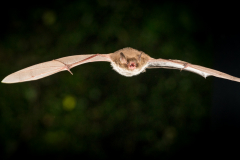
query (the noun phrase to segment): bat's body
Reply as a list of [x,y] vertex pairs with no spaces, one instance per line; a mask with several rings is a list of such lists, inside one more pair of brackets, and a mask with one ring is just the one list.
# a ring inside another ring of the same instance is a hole
[[156,59],[152,58],[143,52],[132,48],[124,48],[113,53],[107,54],[83,55],[78,55],[65,57],[50,61],[38,64],[21,70],[11,74],[2,80],[3,83],[16,83],[20,82],[36,80],[53,74],[61,71],[68,70],[72,74],[70,69],[78,65],[90,62],[97,62],[101,61],[110,62],[112,67],[116,71],[121,75],[129,77],[137,75],[143,72],[148,68],[159,68],[176,69],[189,71],[200,75],[205,78],[209,76],[213,76],[230,80],[240,82],[240,78],[234,77],[225,73],[219,71],[204,67],[192,64],[182,61],[178,60]]

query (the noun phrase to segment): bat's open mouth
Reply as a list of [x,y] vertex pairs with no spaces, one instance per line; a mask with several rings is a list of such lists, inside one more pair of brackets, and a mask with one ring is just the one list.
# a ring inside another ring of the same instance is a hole
[[132,62],[129,62],[128,68],[131,70],[134,70],[136,67],[136,63]]

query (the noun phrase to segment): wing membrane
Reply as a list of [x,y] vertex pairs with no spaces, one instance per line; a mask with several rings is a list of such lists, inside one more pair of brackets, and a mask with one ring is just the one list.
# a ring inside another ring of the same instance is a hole
[[78,65],[84,64],[85,63],[103,61],[110,62],[108,55],[104,55],[96,54],[94,55],[78,55],[65,57],[50,61],[46,62],[45,62],[31,66],[16,72],[9,75],[2,80],[2,83],[15,83],[29,81],[36,80],[56,73],[61,71],[68,70],[70,71],[70,68],[72,68]]
[[240,82],[240,78],[235,77],[230,75],[216,70],[201,66],[197,65],[191,64],[190,63],[179,60],[175,60],[159,59],[153,59],[148,62],[148,68],[162,68],[173,69],[177,69],[189,71],[200,75],[204,77],[205,78],[209,76],[213,76],[217,77],[234,81]]

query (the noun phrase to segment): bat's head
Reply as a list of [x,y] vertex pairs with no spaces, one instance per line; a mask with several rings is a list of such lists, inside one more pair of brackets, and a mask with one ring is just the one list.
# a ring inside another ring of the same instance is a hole
[[139,64],[141,60],[141,55],[142,53],[139,54],[138,57],[136,57],[126,58],[126,57],[123,52],[120,52],[119,65],[121,68],[124,68],[131,71],[135,70],[138,66],[139,68]]
[[119,50],[111,54],[110,56],[113,61],[111,64],[112,64],[114,70],[115,70],[119,73],[125,76],[131,76],[136,75],[142,72],[146,67],[147,63],[150,57],[143,52],[130,48],[125,48],[120,50]]

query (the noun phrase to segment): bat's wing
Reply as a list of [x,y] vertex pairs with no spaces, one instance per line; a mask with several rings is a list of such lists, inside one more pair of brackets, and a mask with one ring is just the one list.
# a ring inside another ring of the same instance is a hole
[[56,73],[62,71],[67,70],[71,73],[70,69],[78,65],[79,65],[90,62],[96,62],[101,61],[110,62],[111,60],[108,54],[93,54],[91,55],[78,55],[65,57],[50,61],[34,65],[21,70],[11,74],[6,77],[2,80],[2,83],[16,83],[20,82],[36,80],[45,77]]
[[178,60],[174,60],[158,59],[150,59],[148,63],[148,67],[146,68],[160,68],[173,69],[177,69],[189,71],[200,75],[204,77],[205,78],[209,76],[213,76],[217,77],[234,81],[240,82],[240,78],[235,77],[219,71],[208,68],[202,66],[191,64],[190,63]]

